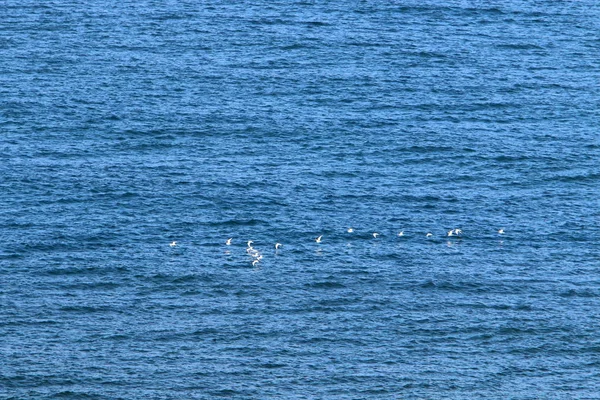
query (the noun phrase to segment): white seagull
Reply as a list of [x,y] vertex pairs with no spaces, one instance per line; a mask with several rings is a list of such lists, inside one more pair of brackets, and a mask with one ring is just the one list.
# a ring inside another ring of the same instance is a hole
[[426,237],[430,237],[433,236],[432,233],[428,233],[427,232]]
[[374,238],[377,238],[381,235],[379,233],[375,232],[372,234]]
[[322,239],[322,235],[320,236],[315,239],[316,243],[321,243]]
[[248,254],[252,254],[250,255],[257,254],[258,252],[258,251],[252,247],[252,245],[253,241],[251,240],[247,242],[247,244],[248,246],[246,250]]
[[505,234],[504,229],[499,229],[498,232],[498,234],[504,234],[504,232]]
[[282,244],[278,242],[278,243],[275,244],[275,248],[276,250],[282,247]]
[[400,237],[404,236],[404,231],[400,231],[398,234],[399,238]]
[[172,241],[169,245],[170,247],[174,247],[177,246],[177,242],[176,241]]
[[354,229],[352,228],[348,228],[347,232],[349,233],[353,233],[354,231]]
[[232,238],[230,238],[228,239],[227,240],[225,244],[228,246],[231,245],[232,241]]

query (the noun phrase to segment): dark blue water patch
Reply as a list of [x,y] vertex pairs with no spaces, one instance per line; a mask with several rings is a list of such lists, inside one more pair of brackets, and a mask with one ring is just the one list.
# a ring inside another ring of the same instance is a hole
[[596,292],[595,290],[585,289],[575,290],[577,289],[570,289],[560,293],[560,296],[565,297],[596,297],[600,296],[600,293]]
[[338,282],[330,281],[324,281],[322,282],[316,282],[309,284],[307,284],[308,287],[318,289],[325,289],[323,290],[330,289],[339,289],[344,288],[346,287],[342,284]]
[[86,392],[66,391],[62,391],[58,393],[57,393],[50,398],[63,399],[101,399],[105,397],[101,396],[91,395],[84,393]]
[[[406,2],[402,4],[317,4],[301,1],[284,6],[257,2],[233,5],[147,4],[7,4],[5,8],[0,117],[5,136],[0,140],[1,174],[0,257],[2,358],[0,398],[400,397],[405,398],[592,398],[598,391],[596,376],[597,244],[598,232],[595,160],[598,92],[595,64],[597,7],[594,3],[532,5],[519,2],[490,6]],[[264,257],[256,266],[245,249],[249,239]],[[446,237],[447,230],[463,228],[462,238]]]
[[108,312],[115,311],[112,307],[104,306],[93,307],[91,306],[65,306],[60,308],[60,312],[75,313],[87,314],[94,313],[104,313]]

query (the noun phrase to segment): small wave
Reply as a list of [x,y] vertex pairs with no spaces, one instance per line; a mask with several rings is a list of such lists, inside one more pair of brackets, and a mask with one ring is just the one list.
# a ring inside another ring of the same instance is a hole
[[528,161],[530,158],[526,156],[515,156],[502,155],[495,157],[493,160],[499,163],[518,162],[524,161]]
[[407,147],[403,149],[398,149],[401,151],[413,153],[423,154],[443,152],[452,152],[456,150],[452,147],[448,146],[438,146],[433,145],[429,146],[413,146]]
[[418,286],[425,289],[434,289],[452,291],[475,291],[480,292],[486,290],[481,284],[473,282],[449,282],[447,281],[435,282],[432,280],[427,280]]
[[600,174],[596,173],[592,173],[588,174],[581,175],[563,176],[559,176],[555,178],[557,181],[566,182],[581,182],[596,181],[600,180]]
[[193,274],[179,275],[173,275],[160,273],[149,276],[136,275],[136,278],[153,282],[158,283],[178,284],[194,282],[210,282],[213,280],[211,276],[206,274],[202,275]]
[[203,329],[199,329],[193,332],[192,331],[192,335],[197,336],[211,335],[215,335],[221,333],[220,331],[214,328],[205,328]]
[[121,284],[116,283],[112,282],[95,282],[91,283],[79,283],[63,285],[62,284],[62,288],[71,290],[75,289],[92,290],[110,290],[115,289],[121,287]]
[[574,290],[576,289],[571,289],[564,291],[559,294],[562,297],[577,297],[590,298],[594,298],[599,296],[598,293],[590,289]]
[[501,48],[517,50],[528,50],[533,49],[540,50],[544,49],[541,46],[529,43],[509,43],[505,44],[500,44],[496,45],[496,47]]
[[360,302],[360,300],[359,299],[351,298],[347,298],[342,298],[332,299],[328,299],[320,300],[318,303],[319,305],[327,307],[331,307],[349,305],[355,304]]
[[518,327],[508,326],[510,327],[505,327],[499,328],[496,332],[497,334],[502,335],[506,335],[510,336],[512,335],[529,334],[533,335],[538,333],[535,329],[531,328],[522,327]]
[[468,7],[463,9],[463,11],[479,15],[484,14],[501,15],[506,13],[501,9],[497,7],[488,7],[490,8],[484,7],[481,8],[477,7]]
[[252,219],[234,219],[216,222],[210,222],[206,223],[207,226],[216,227],[232,227],[247,226],[251,227],[258,226],[266,226],[270,223],[264,220],[251,218]]
[[172,278],[171,282],[174,283],[182,283],[195,282],[201,280],[199,276],[198,275],[188,274],[189,275],[185,275]]
[[271,18],[273,19],[265,18],[261,18],[259,19],[255,19],[248,21],[252,24],[261,25],[290,25],[295,24],[295,22],[291,20],[286,20],[279,18]]
[[279,47],[280,50],[288,51],[291,50],[308,49],[312,47],[305,44],[299,43],[295,43],[297,44],[293,44]]
[[211,390],[210,395],[218,397],[233,398],[238,398],[245,397],[245,393],[240,392],[235,390],[227,389],[223,389],[221,390],[216,391],[212,391]]
[[121,266],[115,267],[104,267],[100,268],[96,267],[78,267],[71,266],[67,267],[60,267],[50,268],[40,272],[45,275],[55,276],[68,275],[110,275],[108,276],[116,275],[120,275],[127,274],[131,271],[126,267]]
[[431,288],[436,288],[437,286],[435,282],[431,280],[428,280],[418,286],[422,287],[420,288],[426,288],[424,289]]
[[43,272],[47,275],[54,275],[58,276],[65,275],[80,275],[89,274],[90,272],[94,272],[96,268],[92,267],[65,267],[61,268],[52,268]]
[[60,307],[60,311],[66,312],[81,313],[98,313],[109,312],[114,311],[111,307],[105,306],[96,307],[88,306],[62,306],[64,307]]
[[0,260],[13,260],[22,259],[26,257],[22,254],[16,253],[10,253],[8,254],[0,254]]
[[319,289],[327,289],[342,288],[346,288],[346,286],[340,283],[331,281],[325,281],[321,282],[317,282],[304,285],[306,286]]
[[114,334],[116,335],[111,335],[104,337],[104,339],[114,341],[125,341],[130,340],[133,338],[131,336],[123,334]]
[[287,364],[279,363],[264,363],[262,364],[258,364],[259,369],[260,368],[271,369],[283,368],[288,366]]
[[[69,399],[80,399],[84,400],[87,399],[98,399],[98,396],[94,394],[95,395],[80,392],[72,391],[66,390],[68,391],[62,391],[55,394],[50,397],[51,398],[64,399],[62,398]],[[74,382],[70,383],[74,385]]]
[[329,26],[330,24],[326,22],[318,21],[304,21],[303,23],[310,27],[314,27]]

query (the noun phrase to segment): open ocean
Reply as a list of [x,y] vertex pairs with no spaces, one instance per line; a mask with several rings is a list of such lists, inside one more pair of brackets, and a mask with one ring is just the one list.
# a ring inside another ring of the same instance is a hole
[[[453,0],[345,1],[74,1],[4,0],[0,6],[0,399],[600,399],[600,3],[596,1]],[[461,235],[446,236],[451,229],[462,229]]]

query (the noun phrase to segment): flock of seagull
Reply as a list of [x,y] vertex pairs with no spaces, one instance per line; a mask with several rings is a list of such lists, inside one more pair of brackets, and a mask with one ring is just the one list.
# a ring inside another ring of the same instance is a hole
[[[263,258],[262,254],[251,245],[254,243],[251,239],[247,243],[246,253],[251,257],[252,261],[252,266],[257,266]],[[463,232],[460,228],[456,228],[448,231],[446,235],[448,237],[461,237]],[[282,243],[277,242],[274,246],[276,251],[283,247]],[[314,239],[316,243],[322,243],[323,235],[321,235]],[[225,245],[228,246],[232,245],[233,238],[229,238],[225,241]],[[381,235],[377,231],[372,233],[373,238],[377,239]],[[171,247],[177,247],[177,241],[173,241],[168,245]],[[404,237],[405,235],[404,231],[400,231],[397,235],[399,237]],[[348,228],[346,233],[354,233],[354,228]],[[505,233],[504,229],[500,229],[496,232],[500,235]],[[429,238],[433,236],[432,232],[428,232],[425,236]]]

